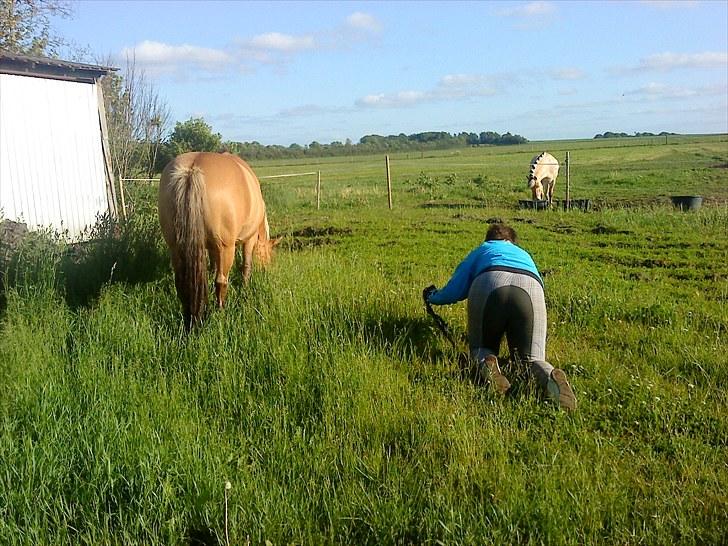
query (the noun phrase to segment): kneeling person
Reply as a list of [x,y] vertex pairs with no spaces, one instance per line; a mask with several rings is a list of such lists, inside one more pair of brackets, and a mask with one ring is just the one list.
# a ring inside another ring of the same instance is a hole
[[475,361],[482,376],[491,381],[499,392],[504,393],[511,387],[508,379],[501,373],[496,356],[505,333],[512,357],[528,363],[537,381],[547,396],[566,409],[573,410],[576,406],[575,396],[563,370],[554,367],[545,360],[545,350],[547,319],[542,279],[531,256],[515,244],[517,238],[514,230],[503,224],[492,224],[487,232],[485,242],[473,250],[458,266],[446,286],[439,290],[432,286],[425,289],[424,296],[429,303],[437,305],[451,304],[467,298],[469,347],[471,358]]

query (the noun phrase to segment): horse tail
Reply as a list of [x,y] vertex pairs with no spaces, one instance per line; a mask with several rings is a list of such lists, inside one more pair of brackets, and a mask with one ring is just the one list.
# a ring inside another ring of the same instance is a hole
[[266,211],[264,212],[264,216],[258,230],[258,241],[255,247],[254,251],[259,264],[262,266],[268,265],[271,260],[271,256],[272,244],[270,236],[270,229]]
[[183,305],[186,326],[191,326],[201,321],[208,300],[207,279],[207,270],[205,256],[205,236],[204,213],[205,182],[203,171],[198,167],[194,165],[187,167],[181,166],[172,171],[170,179],[173,189],[175,213],[175,236],[181,262],[178,274],[180,278],[177,283]]

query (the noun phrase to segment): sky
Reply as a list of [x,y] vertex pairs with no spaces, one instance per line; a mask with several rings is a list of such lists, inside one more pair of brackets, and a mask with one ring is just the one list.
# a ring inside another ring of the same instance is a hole
[[532,140],[587,138],[606,131],[625,132],[728,133],[728,1],[541,1],[524,2],[390,1],[386,2],[326,1],[322,2],[150,1],[81,0],[73,3],[73,16],[52,23],[57,34],[122,68],[130,57],[170,108],[173,123],[200,116],[227,140],[284,145],[357,141],[366,134],[384,135],[430,131],[515,133]]

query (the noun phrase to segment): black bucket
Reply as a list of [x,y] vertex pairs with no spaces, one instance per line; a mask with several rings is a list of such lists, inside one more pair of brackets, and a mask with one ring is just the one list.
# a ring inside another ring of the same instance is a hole
[[546,210],[548,207],[548,200],[519,200],[519,208],[521,209],[542,210]]
[[576,210],[587,211],[591,210],[591,199],[572,199],[568,201],[562,201],[563,210]]
[[694,211],[700,209],[702,204],[702,196],[672,196],[671,199],[673,205],[677,208],[683,211]]

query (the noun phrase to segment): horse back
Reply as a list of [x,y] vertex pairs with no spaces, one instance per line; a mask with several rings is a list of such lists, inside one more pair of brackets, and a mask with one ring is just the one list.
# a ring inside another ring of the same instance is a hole
[[203,171],[206,185],[206,203],[205,220],[209,243],[221,243],[226,246],[234,244],[236,240],[245,241],[258,232],[259,227],[265,220],[265,207],[259,182],[252,170],[243,160],[231,154],[199,153],[194,160],[194,165]]
[[557,159],[546,151],[532,159],[531,166],[532,171],[538,181],[545,179],[549,179],[553,184],[558,176],[559,168],[559,163]]

